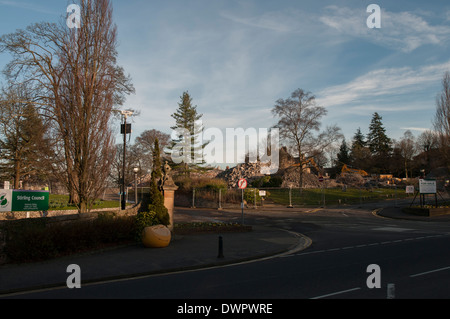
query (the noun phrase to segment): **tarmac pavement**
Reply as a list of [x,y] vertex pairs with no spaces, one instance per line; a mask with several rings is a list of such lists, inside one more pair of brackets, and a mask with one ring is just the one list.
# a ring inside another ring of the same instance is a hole
[[[304,235],[272,227],[254,226],[252,232],[212,234],[174,235],[171,244],[165,248],[156,249],[146,248],[140,244],[130,245],[78,255],[60,258],[43,262],[15,265],[5,265],[0,267],[0,297],[15,293],[58,287],[66,287],[66,281],[71,274],[66,268],[70,265],[75,264],[80,266],[82,285],[92,283],[129,278],[200,269],[209,267],[220,266],[253,261],[285,254],[291,254],[305,249],[311,245],[311,240]],[[450,216],[428,217],[415,216],[403,213],[400,207],[386,207],[378,210],[376,214],[383,217],[425,221],[450,221]],[[223,240],[223,258],[219,258],[219,235]]]
[[[190,270],[256,260],[267,258],[286,253],[292,253],[307,248],[311,243],[310,239],[302,235],[284,230],[269,227],[253,226],[253,230],[249,232],[235,233],[185,235],[174,235],[171,244],[167,247],[158,249],[146,248],[140,244],[131,245],[74,256],[60,258],[43,262],[15,265],[5,265],[0,268],[0,297],[14,293],[59,287],[66,287],[66,281],[73,272],[67,272],[67,266],[75,264],[81,268],[81,285],[91,283]],[[219,235],[223,240],[223,258],[219,258]]]
[[376,213],[377,215],[383,217],[395,219],[411,220],[420,221],[435,221],[450,222],[450,215],[432,216],[434,217],[421,216],[410,214],[403,212],[402,209],[404,206],[400,207],[391,206],[380,209]]

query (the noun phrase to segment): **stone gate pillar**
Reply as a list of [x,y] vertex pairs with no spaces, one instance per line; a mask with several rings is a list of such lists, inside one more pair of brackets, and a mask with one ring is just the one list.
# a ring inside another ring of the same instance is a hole
[[163,170],[163,177],[161,181],[161,189],[163,193],[164,197],[164,205],[167,209],[169,214],[170,220],[170,225],[167,227],[172,231],[174,227],[173,212],[174,214],[174,205],[175,193],[178,188],[174,182],[170,174],[171,169],[166,160]]
[[174,185],[175,186],[165,186],[163,187],[164,201],[164,205],[167,209],[169,214],[170,220],[170,224],[168,227],[172,232],[174,225],[173,215],[174,211],[174,206],[175,192],[178,188],[178,187]]

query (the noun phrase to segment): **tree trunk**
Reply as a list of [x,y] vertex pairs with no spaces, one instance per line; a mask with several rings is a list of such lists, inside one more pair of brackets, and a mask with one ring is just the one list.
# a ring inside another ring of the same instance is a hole
[[19,189],[20,183],[20,177],[21,179],[20,171],[21,167],[20,166],[20,161],[16,159],[14,165],[14,189]]

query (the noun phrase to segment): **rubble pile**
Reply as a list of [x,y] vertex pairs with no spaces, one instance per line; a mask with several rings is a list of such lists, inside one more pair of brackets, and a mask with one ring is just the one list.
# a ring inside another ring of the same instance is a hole
[[255,179],[264,176],[261,172],[261,166],[260,161],[256,163],[246,163],[237,165],[236,167],[230,168],[218,174],[217,177],[226,180],[229,188],[237,188],[238,181],[244,177],[250,183]]
[[353,187],[358,187],[362,186],[365,182],[364,178],[361,175],[352,173],[343,173],[338,177],[336,181],[341,184]]
[[[244,163],[232,168],[230,168],[218,174],[217,177],[226,181],[229,188],[237,188],[238,181],[244,177],[249,183],[264,176],[261,172],[261,167],[260,163]],[[291,167],[289,168],[280,170],[276,175],[282,177],[283,181],[281,187],[286,188],[292,187],[297,189],[299,186],[299,167]],[[303,188],[314,188],[321,187],[321,185],[316,174],[305,172],[303,174]]]
[[[292,187],[295,188],[299,188],[300,168],[298,167],[292,167],[284,170],[284,172],[280,172],[283,179],[283,183],[282,183],[281,187],[286,188]],[[303,172],[303,188],[313,188],[322,187],[318,180],[318,176],[314,174],[306,172]]]

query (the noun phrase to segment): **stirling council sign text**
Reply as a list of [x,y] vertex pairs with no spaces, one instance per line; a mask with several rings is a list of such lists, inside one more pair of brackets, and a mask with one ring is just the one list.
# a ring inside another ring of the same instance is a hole
[[12,190],[0,190],[0,212],[18,212],[47,211],[49,208],[49,191],[34,191]]

